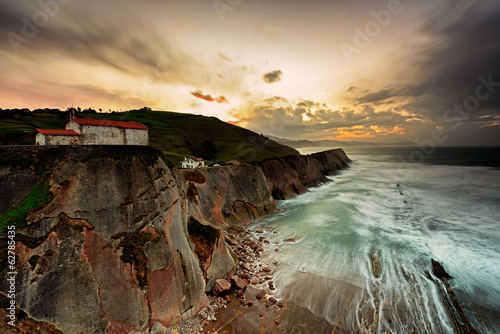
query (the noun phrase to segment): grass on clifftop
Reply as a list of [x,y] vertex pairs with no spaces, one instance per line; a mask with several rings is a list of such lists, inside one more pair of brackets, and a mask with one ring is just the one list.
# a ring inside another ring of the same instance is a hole
[[[296,150],[273,141],[266,137],[245,129],[222,121],[217,118],[191,114],[161,111],[145,111],[141,110],[119,113],[78,113],[78,117],[88,117],[99,119],[141,122],[149,128],[149,137],[150,145],[159,148],[168,160],[178,167],[178,163],[186,157],[201,157],[212,162],[224,163],[230,160],[236,160],[254,162],[276,157],[282,157],[293,154],[299,154]],[[65,112],[35,112],[29,113],[0,111],[0,144],[34,144],[34,138],[30,138],[30,132],[36,128],[63,128],[61,124],[69,115]]]

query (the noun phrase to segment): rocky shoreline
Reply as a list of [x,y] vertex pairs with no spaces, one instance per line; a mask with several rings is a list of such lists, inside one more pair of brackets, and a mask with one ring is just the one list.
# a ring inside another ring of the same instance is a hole
[[[253,306],[258,301],[265,304],[268,308],[271,304],[283,309],[283,304],[278,302],[276,298],[271,295],[272,291],[276,290],[273,280],[273,266],[279,265],[277,262],[267,265],[261,263],[260,259],[262,252],[264,252],[263,244],[265,237],[256,238],[250,231],[248,226],[233,226],[223,233],[226,242],[238,257],[239,264],[227,275],[226,279],[220,279],[216,281],[211,300],[215,303],[216,309],[225,308],[233,301],[240,304],[244,308]],[[205,327],[210,330],[217,332],[216,326],[225,326],[220,321],[218,322],[214,315],[211,319],[215,322],[212,325],[206,321],[204,323]],[[250,293],[247,289],[248,285],[254,287],[256,291],[262,291],[259,293]]]
[[[267,307],[274,306],[281,309],[285,306],[269,294],[276,289],[273,282],[273,270],[271,266],[279,265],[276,261],[269,266],[263,265],[260,261],[261,254],[264,250],[263,245],[265,237],[258,238],[250,232],[249,226],[233,226],[222,233],[226,242],[238,258],[238,265],[224,278],[216,280],[213,290],[209,295],[210,306],[204,309],[194,318],[180,323],[168,329],[165,333],[187,334],[196,333],[218,333],[228,323],[218,319],[218,315],[232,303],[240,305],[242,309],[234,313],[234,317],[243,314],[245,308],[252,307],[258,300]],[[250,286],[257,287],[256,291],[261,290],[261,293],[251,293],[246,290]],[[150,333],[155,333],[152,328]],[[267,289],[261,289],[265,285]]]
[[[207,316],[202,315],[203,330],[199,334],[228,333],[300,333],[308,330],[316,333],[331,332],[333,326],[327,320],[315,315],[309,310],[298,304],[293,300],[276,298],[278,289],[275,285],[275,274],[282,264],[272,259],[272,252],[279,252],[281,248],[272,236],[279,234],[277,230],[263,227],[258,222],[250,225],[232,227],[223,233],[226,241],[238,257],[239,265],[220,282],[231,287],[223,292],[218,291],[209,297],[212,306],[207,310]],[[287,243],[296,243],[295,239],[289,238],[282,240]],[[237,283],[241,278],[246,288]],[[296,319],[301,319],[300,323]]]

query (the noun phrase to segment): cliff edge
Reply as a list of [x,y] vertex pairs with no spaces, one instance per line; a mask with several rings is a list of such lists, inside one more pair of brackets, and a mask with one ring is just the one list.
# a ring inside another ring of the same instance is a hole
[[[169,167],[158,151],[148,147],[18,147],[0,148],[0,193],[3,199],[0,208],[0,228],[16,225],[16,305],[34,319],[51,323],[65,333],[110,333],[149,332],[170,327],[177,321],[191,317],[208,305],[207,292],[211,291],[216,279],[223,277],[237,265],[237,258],[226,243],[221,231],[232,225],[244,224],[272,213],[276,207],[274,199],[287,199],[304,192],[310,187],[326,181],[326,177],[348,166],[349,160],[341,148],[307,156],[293,156],[251,164],[192,170],[176,170]],[[0,264],[1,291],[7,295],[7,262],[5,258]],[[6,255],[6,235],[2,234],[0,245]]]

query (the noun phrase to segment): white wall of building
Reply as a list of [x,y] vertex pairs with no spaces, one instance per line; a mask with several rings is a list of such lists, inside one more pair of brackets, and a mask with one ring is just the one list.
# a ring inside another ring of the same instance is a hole
[[125,128],[125,145],[149,145],[148,130],[134,129],[127,128],[126,130]]
[[37,145],[46,145],[46,136],[38,132],[35,137],[36,146]]
[[181,164],[182,168],[195,168],[195,165],[194,160],[190,159],[186,160],[183,160]]
[[83,125],[81,132],[81,145],[124,145],[125,139],[125,133],[124,129],[115,127],[99,126],[91,126]]
[[35,138],[36,145],[78,145],[79,143],[79,136],[75,136],[53,135],[45,135],[41,133],[37,133],[36,137]]
[[79,136],[56,136],[46,135],[46,140],[49,145],[78,145],[79,143]]
[[181,162],[181,167],[184,168],[198,168],[205,167],[204,162],[204,160],[198,161],[195,160],[191,158],[187,159],[186,159]]
[[80,145],[149,145],[149,141],[148,130],[124,128],[121,128],[109,126],[80,125],[72,120],[66,124],[66,129],[73,130],[81,135]]
[[72,120],[71,120],[67,123],[66,124],[65,129],[68,130],[72,130],[80,134],[82,129],[81,130],[81,126],[77,124],[77,123]]

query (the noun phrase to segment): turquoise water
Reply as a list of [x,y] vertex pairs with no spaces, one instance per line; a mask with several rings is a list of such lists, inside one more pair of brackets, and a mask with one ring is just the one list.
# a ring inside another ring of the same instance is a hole
[[[420,333],[453,333],[441,302],[436,284],[425,277],[425,270],[431,270],[431,258],[438,260],[453,278],[452,286],[471,322],[483,332],[500,334],[500,169],[480,166],[459,166],[436,164],[414,164],[398,162],[390,152],[386,155],[360,151],[352,153],[346,152],[355,162],[351,168],[331,178],[333,182],[323,185],[293,199],[279,203],[280,214],[257,222],[254,227],[263,226],[267,237],[271,242],[266,248],[264,261],[279,261],[275,274],[276,297],[280,299],[292,299],[345,331],[409,333],[414,330]],[[372,265],[372,252],[380,262],[380,277],[374,277]],[[288,238],[293,238],[296,242],[284,242]]]

